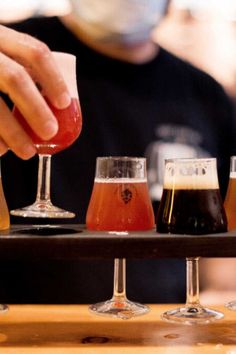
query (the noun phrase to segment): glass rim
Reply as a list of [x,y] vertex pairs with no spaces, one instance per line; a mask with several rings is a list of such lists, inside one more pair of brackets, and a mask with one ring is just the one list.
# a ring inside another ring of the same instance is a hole
[[166,164],[167,163],[172,162],[180,162],[184,163],[191,162],[213,162],[217,160],[217,158],[215,157],[209,157],[207,158],[171,158],[165,159]]
[[146,161],[146,158],[144,157],[127,156],[100,156],[95,158],[97,159],[95,160],[112,160],[116,161],[114,160],[127,161]]
[[77,59],[76,57],[77,56],[71,53],[59,51],[52,51],[53,55],[57,56],[58,55],[70,58]]

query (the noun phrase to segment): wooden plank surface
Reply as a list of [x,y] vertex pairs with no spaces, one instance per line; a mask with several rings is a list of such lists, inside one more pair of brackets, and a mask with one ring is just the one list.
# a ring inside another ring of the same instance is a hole
[[0,258],[7,260],[32,260],[49,259],[51,260],[89,258],[97,259],[114,258],[172,258],[201,256],[204,257],[232,257],[236,256],[236,232],[221,234],[192,236],[188,235],[181,235],[159,234],[154,231],[142,232],[119,233],[97,232],[90,232],[84,229],[83,225],[67,225],[29,226],[14,225],[9,231],[0,232]]
[[34,354],[38,353],[49,354],[54,353],[58,354],[91,353],[127,353],[132,354],[137,353],[180,354],[202,353],[223,353],[232,354],[236,353],[236,313],[219,306],[214,307],[225,313],[225,318],[209,325],[190,326],[171,324],[161,321],[160,314],[164,311],[174,307],[174,305],[150,305],[150,312],[144,316],[133,318],[129,320],[114,319],[90,314],[86,305],[11,305],[8,313],[0,315],[0,353]]

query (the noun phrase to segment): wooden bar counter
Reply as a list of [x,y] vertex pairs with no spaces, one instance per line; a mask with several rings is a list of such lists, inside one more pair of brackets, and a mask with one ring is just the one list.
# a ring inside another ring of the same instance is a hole
[[213,307],[225,313],[225,318],[209,325],[202,325],[194,326],[170,324],[160,320],[160,313],[176,305],[150,305],[150,312],[146,315],[126,320],[116,319],[93,315],[89,313],[87,305],[10,305],[7,313],[0,315],[0,354],[7,354],[13,353],[20,354],[33,354],[37,353],[50,354],[116,353],[135,354],[157,353],[162,354],[223,353],[236,354],[236,312],[230,311],[220,306]]
[[[177,354],[194,354],[217,353],[236,354],[236,312],[228,310],[222,306],[209,306],[224,312],[225,318],[211,324],[194,326],[172,324],[162,321],[160,317],[161,313],[177,305],[150,305],[150,312],[146,315],[125,320],[99,316],[89,313],[87,305],[9,305],[9,311],[0,315],[0,354],[73,354],[77,353],[96,354],[120,353],[129,354]],[[68,225],[60,226],[14,225],[9,231],[0,232],[0,260],[38,260],[42,259],[55,260],[90,259],[127,258],[181,258],[198,256],[205,257],[236,257],[236,231],[224,234],[196,236],[182,235],[160,235],[153,230],[149,232],[117,233],[108,233],[102,232],[92,233],[86,230],[83,225]]]

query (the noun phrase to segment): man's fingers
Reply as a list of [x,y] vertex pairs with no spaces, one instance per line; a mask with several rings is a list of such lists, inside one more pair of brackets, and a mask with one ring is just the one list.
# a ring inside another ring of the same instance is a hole
[[[42,88],[42,92],[50,100],[52,104],[58,108],[65,108],[70,104],[71,100],[68,90],[52,53],[44,43],[26,34],[15,31],[4,26],[0,25],[0,91],[8,94],[12,101],[17,107],[29,125],[41,139],[48,140],[56,134],[58,129],[58,123],[56,119],[36,85],[37,84]],[[31,157],[37,152],[30,138],[23,129],[20,124],[7,107],[3,100],[0,98],[0,154],[5,153],[8,147],[20,157],[26,159]]]
[[0,50],[8,56],[12,58],[27,67],[28,66],[34,77],[36,77],[44,92],[54,106],[58,108],[66,108],[70,103],[71,99],[67,88],[63,78],[57,66],[55,59],[46,44],[26,34],[18,32],[0,25]]
[[29,75],[23,66],[22,66],[0,52],[0,90],[8,94],[11,99],[15,104],[37,135],[44,139],[49,139],[56,134],[58,127],[57,121],[49,107]]
[[31,140],[14,117],[6,105],[2,98],[0,98],[0,123],[1,121],[0,128],[0,155],[4,154],[9,147],[16,155],[23,159],[28,159],[36,154],[36,150]]

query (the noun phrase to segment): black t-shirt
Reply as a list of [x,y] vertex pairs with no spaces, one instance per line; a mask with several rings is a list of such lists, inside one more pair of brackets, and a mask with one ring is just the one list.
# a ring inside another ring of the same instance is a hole
[[[13,28],[30,34],[47,43],[51,50],[73,53],[77,58],[77,80],[83,118],[83,128],[79,139],[69,148],[53,156],[51,192],[52,201],[57,205],[76,213],[76,218],[68,222],[84,223],[87,208],[93,184],[96,157],[116,155],[147,156],[150,193],[154,202],[159,200],[161,191],[163,158],[168,157],[203,157],[210,156],[217,157],[221,187],[224,194],[228,179],[230,155],[236,154],[236,146],[234,137],[235,125],[232,108],[228,99],[220,85],[208,75],[174,56],[162,48],[154,59],[144,64],[133,64],[109,58],[96,52],[81,42],[61,24],[58,18],[37,18],[13,25]],[[13,263],[7,266],[7,272],[0,288],[0,301],[13,302],[90,302],[107,298],[112,289],[112,264],[105,262],[65,262],[45,264],[43,261],[33,265]],[[184,300],[185,275],[184,261],[176,260],[128,261],[128,294],[137,300],[145,302],[176,302]],[[10,209],[30,204],[35,200],[36,190],[38,161],[36,157],[28,161],[22,161],[10,152],[2,158],[2,177],[7,201]],[[11,288],[12,277],[19,284],[20,291]],[[13,218],[11,222],[26,223],[27,219]],[[33,271],[36,277],[32,278]]]

